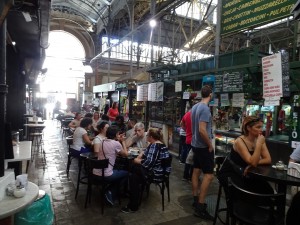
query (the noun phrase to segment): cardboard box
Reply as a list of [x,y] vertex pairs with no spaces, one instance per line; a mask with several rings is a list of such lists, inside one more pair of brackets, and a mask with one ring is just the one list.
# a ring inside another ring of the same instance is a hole
[[287,174],[294,177],[300,178],[300,165],[299,163],[289,162],[288,167]]

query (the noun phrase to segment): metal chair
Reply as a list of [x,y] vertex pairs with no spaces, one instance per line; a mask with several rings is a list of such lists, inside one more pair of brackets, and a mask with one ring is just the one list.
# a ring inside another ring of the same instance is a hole
[[170,154],[168,158],[165,158],[161,159],[161,163],[163,170],[163,175],[161,180],[160,181],[152,180],[146,180],[146,183],[142,185],[140,199],[140,203],[141,203],[144,190],[146,189],[147,194],[147,198],[148,197],[150,189],[150,186],[152,183],[156,185],[160,188],[160,192],[162,199],[162,211],[164,211],[164,192],[166,188],[167,190],[168,198],[168,202],[170,202],[170,194],[169,181],[169,177],[170,173],[167,170],[167,168],[171,167],[172,159],[172,155]]
[[[92,190],[92,185],[96,185],[100,186],[100,190],[101,198],[100,196],[101,210],[102,215],[104,211],[104,203],[105,193],[109,185],[109,183],[105,181],[104,170],[108,167],[109,163],[109,159],[105,159],[101,160],[88,158],[86,160],[87,164],[88,174],[88,185],[86,194],[85,205],[85,209],[87,206],[88,201],[90,204],[91,200]],[[102,174],[102,176],[98,176],[93,174],[93,169],[100,169]]]
[[229,178],[228,183],[229,184],[228,189],[229,190],[228,207],[232,225],[236,224],[237,220],[240,224],[244,223],[250,225],[271,225],[284,224],[284,220],[285,216],[281,209],[285,201],[285,193],[271,194],[263,194],[251,192],[244,189],[238,186]]
[[[213,225],[215,225],[218,218],[220,220],[222,224],[229,224],[229,220],[227,208],[223,208],[219,209],[220,205],[220,202],[222,194],[222,188],[223,188],[220,182],[219,181],[219,185],[218,194],[216,206],[214,218]],[[226,157],[224,156],[215,156],[216,174],[217,177],[219,172],[219,171]],[[225,211],[226,213],[226,221],[224,221],[220,218],[219,213]]]

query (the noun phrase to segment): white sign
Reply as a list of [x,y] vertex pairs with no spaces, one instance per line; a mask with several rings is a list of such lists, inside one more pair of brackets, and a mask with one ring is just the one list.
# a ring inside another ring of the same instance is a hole
[[183,99],[189,99],[190,97],[190,92],[184,92],[183,95]]
[[156,83],[152,83],[148,84],[148,101],[163,101],[164,85],[164,83],[162,82],[158,82]]
[[225,93],[220,95],[221,101],[221,106],[229,106],[230,105],[229,101],[229,97],[228,93]]
[[144,101],[143,96],[143,85],[138,85],[137,88],[137,101]]
[[280,105],[280,101],[278,100],[273,100],[265,99],[264,104],[264,106],[279,106]]
[[283,94],[282,91],[282,67],[281,62],[282,64],[281,57],[281,53],[278,53],[273,55],[264,57],[262,59],[263,80],[263,98],[273,100],[280,99],[280,96],[281,98]]
[[232,107],[242,107],[240,108],[244,107],[244,101],[245,101],[244,97],[244,93],[233,93],[232,96]]
[[181,80],[179,81],[175,81],[175,92],[181,92],[182,90],[182,81]]

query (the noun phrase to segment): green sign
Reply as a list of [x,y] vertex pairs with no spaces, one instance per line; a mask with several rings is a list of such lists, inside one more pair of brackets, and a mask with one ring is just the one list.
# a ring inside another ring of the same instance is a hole
[[270,22],[282,18],[287,17],[292,14],[290,12],[297,0],[223,0],[222,3],[221,26],[221,35],[230,34],[228,33],[238,32],[244,29],[251,27],[256,27]]

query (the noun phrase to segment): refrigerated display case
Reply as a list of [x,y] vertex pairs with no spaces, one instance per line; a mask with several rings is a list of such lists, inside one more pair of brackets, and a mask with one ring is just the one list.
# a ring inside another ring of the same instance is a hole
[[[226,135],[222,134],[222,132],[216,131],[215,132],[215,155],[222,156],[223,156],[227,155],[230,151],[232,147],[233,143],[235,139],[235,137],[230,137]],[[236,132],[236,136],[239,136],[241,133]]]

